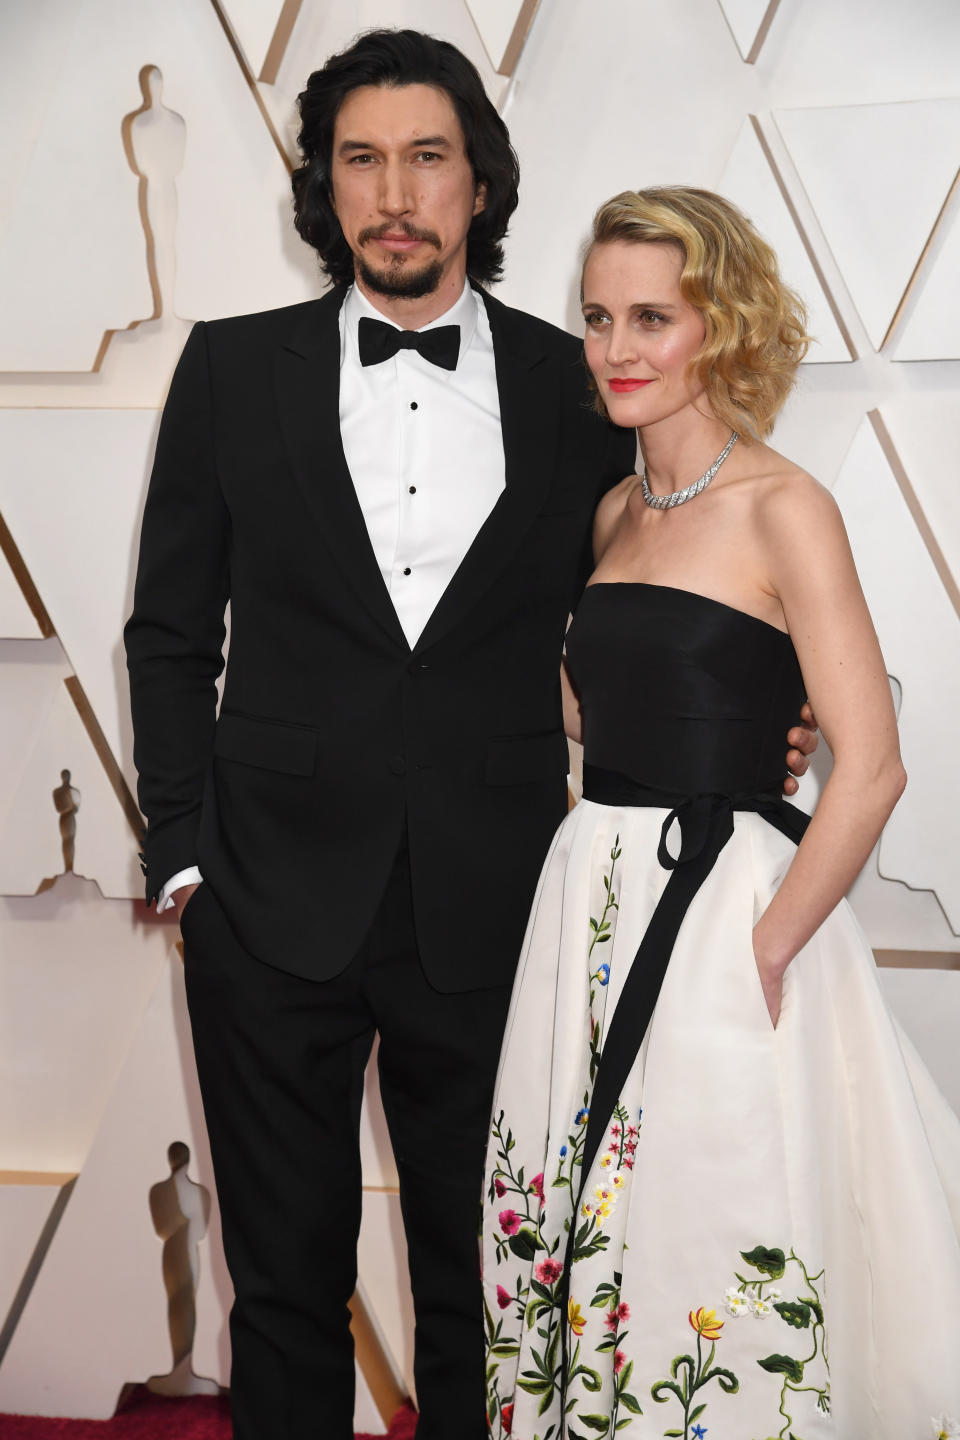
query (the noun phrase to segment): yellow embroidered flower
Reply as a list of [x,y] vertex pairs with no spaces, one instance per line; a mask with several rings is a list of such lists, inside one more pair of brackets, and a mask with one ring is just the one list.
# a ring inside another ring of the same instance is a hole
[[585,1325],[585,1318],[582,1312],[579,1304],[570,1299],[568,1302],[568,1322],[574,1334],[578,1337],[582,1335]]
[[589,1219],[593,1214],[593,1206],[588,1203],[584,1203],[581,1208],[581,1213],[584,1218]]
[[610,1189],[600,1186],[595,1188],[594,1192],[596,1199],[600,1202],[610,1201],[615,1198]]
[[689,1323],[696,1333],[711,1341],[718,1340],[724,1324],[723,1320],[717,1320],[715,1311],[699,1307],[696,1312],[689,1312]]
[[613,1157],[608,1154],[604,1154],[600,1160],[600,1166],[606,1169],[612,1165],[613,1161]]
[[608,1218],[612,1212],[612,1201],[606,1200],[601,1202],[596,1206],[595,1213],[599,1218]]
[[614,1189],[618,1190],[623,1188],[625,1181],[622,1173],[619,1171],[610,1177],[610,1182]]

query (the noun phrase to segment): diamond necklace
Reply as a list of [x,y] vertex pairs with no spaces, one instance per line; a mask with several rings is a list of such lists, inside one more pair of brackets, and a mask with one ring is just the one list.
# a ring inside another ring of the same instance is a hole
[[642,497],[646,505],[652,508],[662,510],[676,507],[696,497],[708,486],[727,457],[739,437],[738,432],[732,430],[730,438],[718,457],[701,477],[682,490],[666,495],[656,495],[651,491],[647,479],[646,464],[640,477]]

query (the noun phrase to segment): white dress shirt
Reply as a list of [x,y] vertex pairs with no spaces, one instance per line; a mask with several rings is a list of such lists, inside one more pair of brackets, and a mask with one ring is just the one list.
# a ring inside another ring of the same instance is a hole
[[[347,293],[339,318],[341,345],[339,412],[343,447],[377,563],[408,642],[412,648],[505,486],[505,465],[493,345],[488,318],[480,295],[467,282],[454,306],[423,329],[455,324],[461,328],[457,370],[446,371],[412,350],[403,350],[380,364],[363,367],[358,356],[358,324],[363,315],[392,325],[354,285]],[[195,865],[172,876],[159,893],[157,911],[170,908],[174,889],[203,879]]]

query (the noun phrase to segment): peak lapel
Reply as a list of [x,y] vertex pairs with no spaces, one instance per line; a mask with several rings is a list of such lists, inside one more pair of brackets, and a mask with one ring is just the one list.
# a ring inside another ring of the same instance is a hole
[[327,294],[308,310],[299,329],[276,353],[274,374],[280,423],[292,469],[329,553],[358,598],[391,639],[405,649],[409,647],[376,560],[342,447],[339,419],[340,354],[339,315],[345,292],[338,289]]
[[554,473],[560,421],[560,391],[553,358],[528,332],[514,312],[481,291],[491,325],[505,459],[505,488],[439,601],[416,645],[418,650],[437,641],[477,605],[513,557],[543,501]]

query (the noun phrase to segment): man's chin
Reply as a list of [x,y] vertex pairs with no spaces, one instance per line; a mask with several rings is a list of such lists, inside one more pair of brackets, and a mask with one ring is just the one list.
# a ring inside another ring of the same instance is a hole
[[387,298],[402,299],[418,299],[434,293],[439,287],[443,276],[443,268],[439,259],[413,269],[406,265],[392,265],[385,269],[376,269],[369,265],[364,258],[358,257],[356,261],[357,276],[367,290]]

